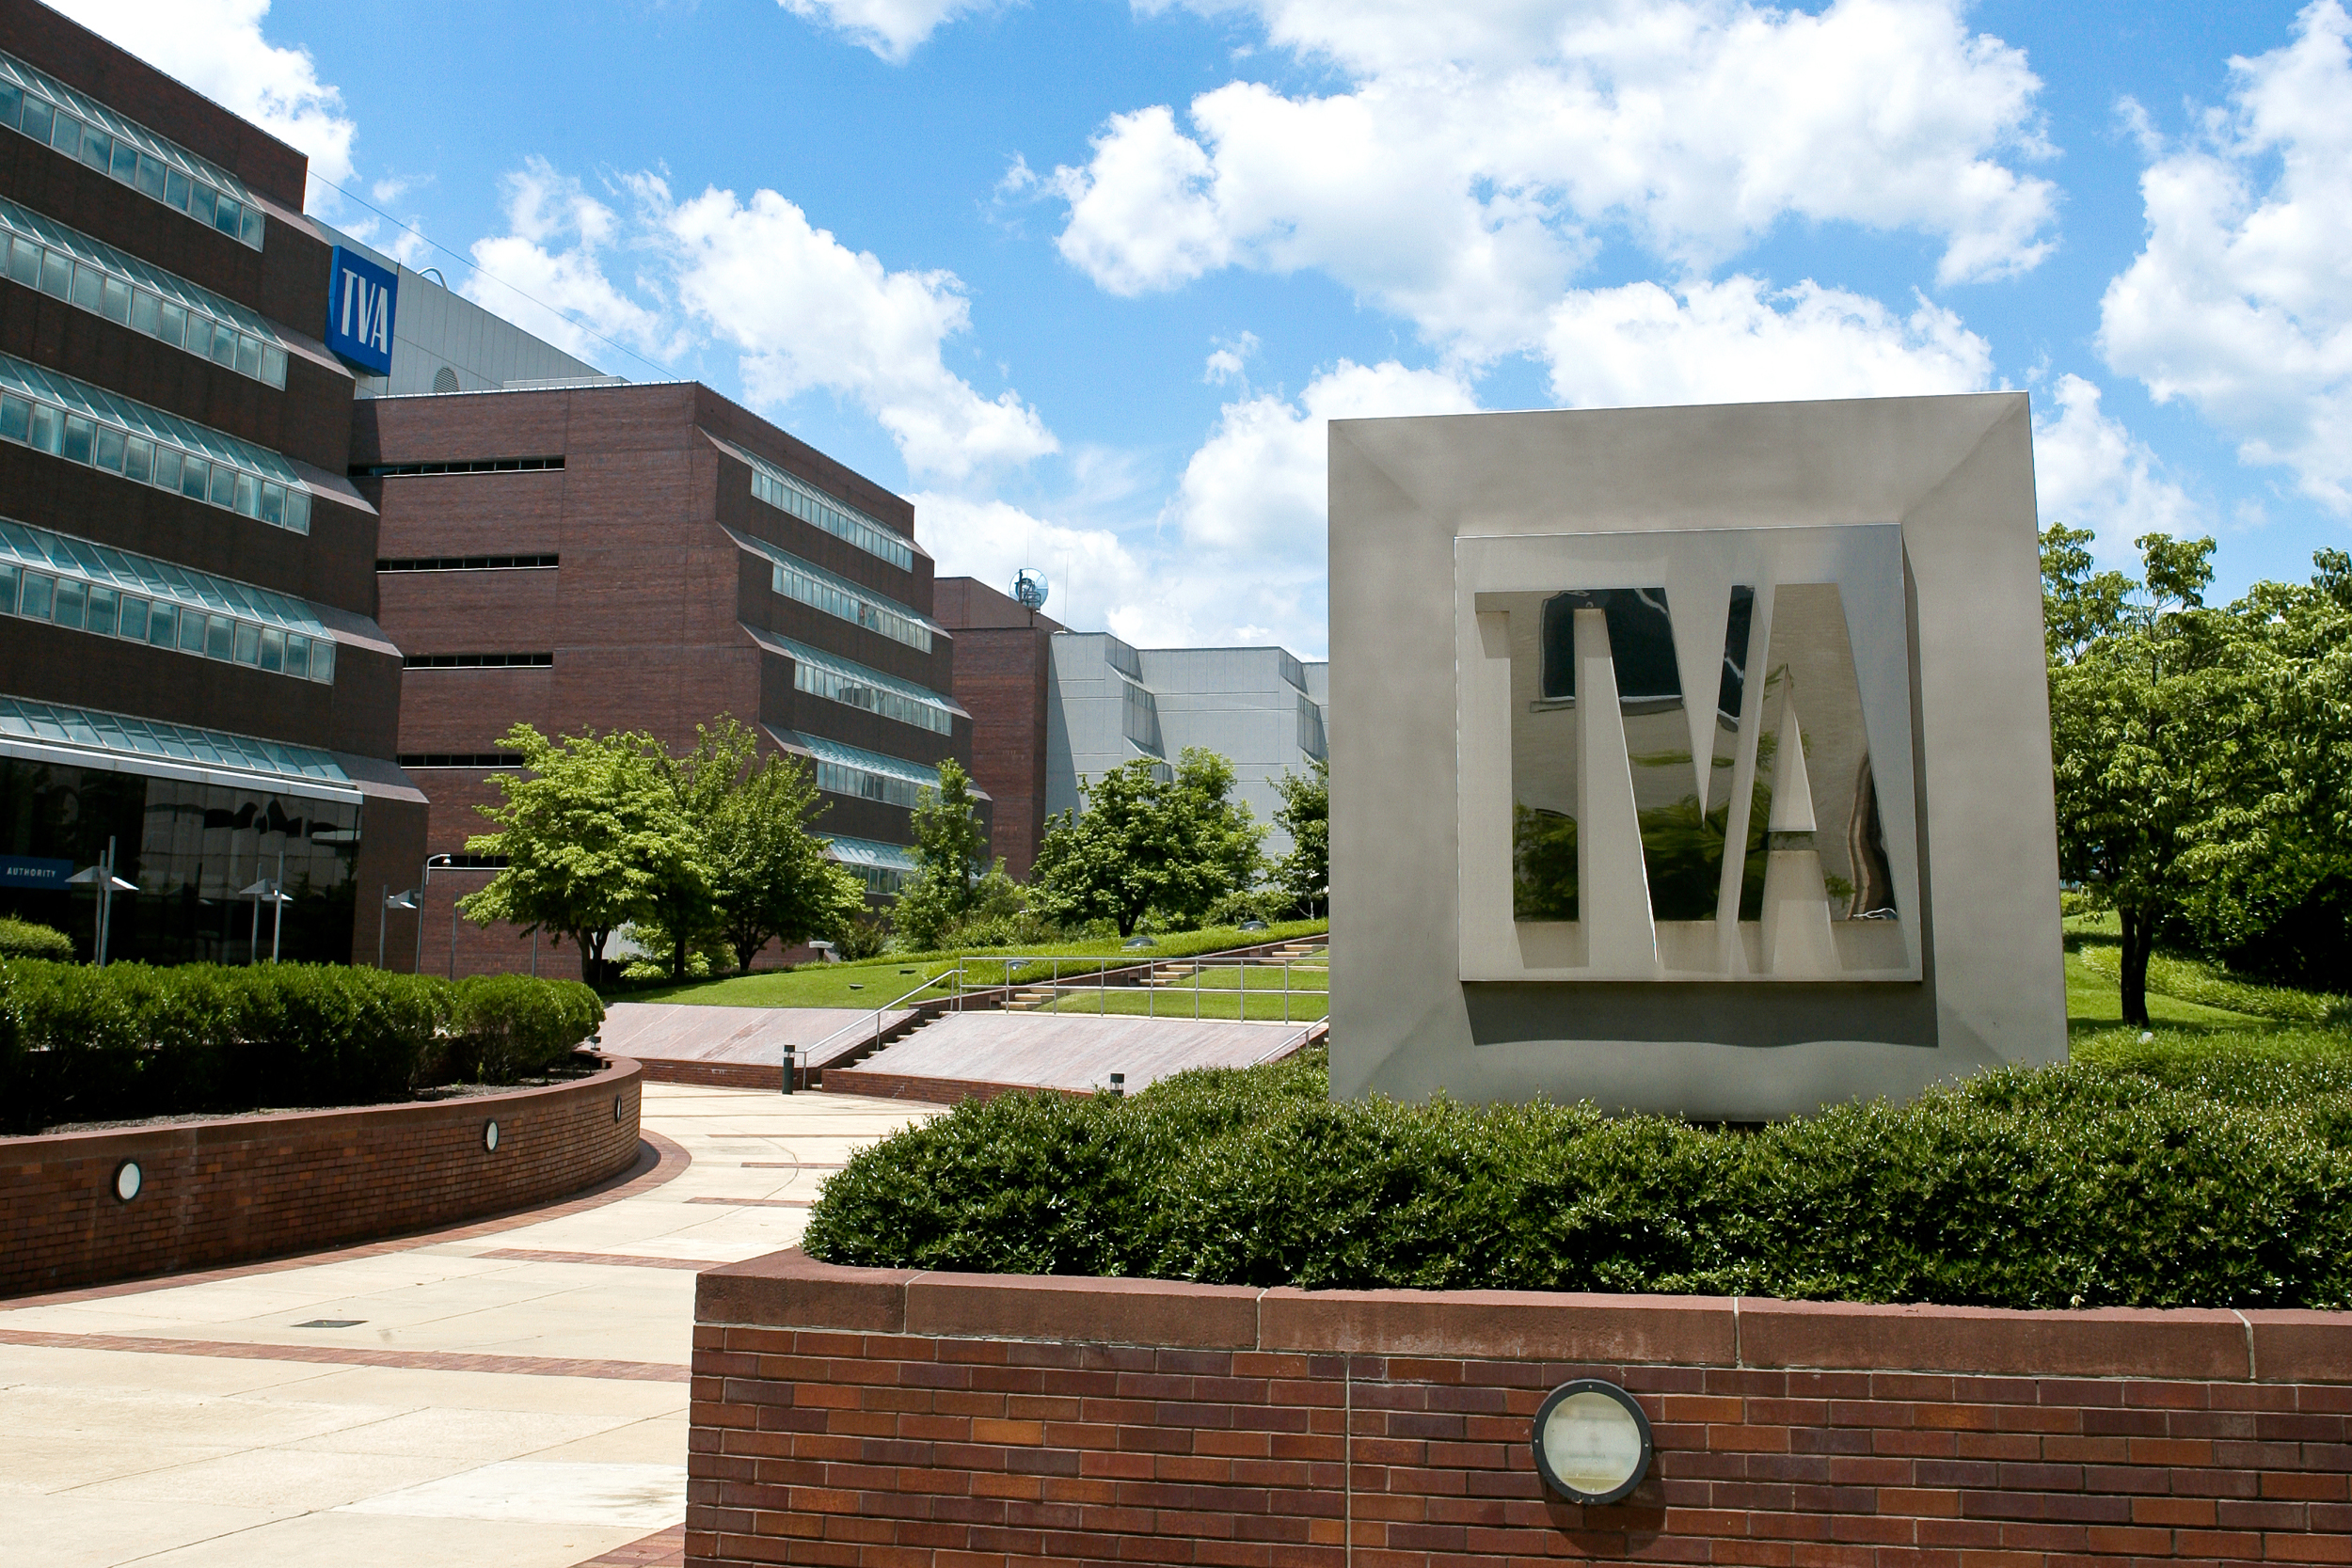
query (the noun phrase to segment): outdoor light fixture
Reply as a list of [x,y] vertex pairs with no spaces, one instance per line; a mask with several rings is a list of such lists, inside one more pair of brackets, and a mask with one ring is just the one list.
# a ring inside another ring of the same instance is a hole
[[113,1177],[113,1189],[119,1200],[127,1203],[135,1199],[143,1188],[143,1172],[136,1161],[125,1160],[118,1165]]
[[1532,1427],[1535,1465],[1546,1486],[1572,1502],[1589,1505],[1612,1504],[1630,1495],[1647,1473],[1654,1449],[1647,1418],[1630,1395],[1615,1385],[1590,1379],[1568,1382],[1550,1391],[1538,1409]]
[[497,1121],[493,1119],[485,1123],[483,1139],[485,1151],[495,1151],[499,1146],[500,1129]]
[[613,1119],[616,1124],[620,1123],[623,1119],[623,1097],[617,1094],[614,1098],[612,1110]]

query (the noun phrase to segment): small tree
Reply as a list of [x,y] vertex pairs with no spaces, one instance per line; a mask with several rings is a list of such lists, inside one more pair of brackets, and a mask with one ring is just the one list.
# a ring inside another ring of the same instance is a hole
[[1171,777],[1160,777],[1165,765],[1138,757],[1080,786],[1084,812],[1065,812],[1050,822],[1032,872],[1033,906],[1042,915],[1065,924],[1107,918],[1127,937],[1151,911],[1182,919],[1199,919],[1221,895],[1254,884],[1262,863],[1263,826],[1255,822],[1246,805],[1227,800],[1235,780],[1230,762],[1214,752],[1187,747]]
[[917,950],[935,946],[949,927],[972,913],[978,886],[991,870],[987,828],[981,823],[969,775],[952,756],[938,764],[939,787],[921,789],[912,821],[917,869],[900,893],[893,919],[898,932]]
[[1292,838],[1293,846],[1275,867],[1275,881],[1293,901],[1294,909],[1311,918],[1327,912],[1329,875],[1328,834],[1328,762],[1319,756],[1306,774],[1287,771],[1273,781],[1284,802],[1275,813],[1275,822]]
[[592,984],[603,973],[605,944],[613,931],[632,919],[650,916],[662,891],[693,875],[694,837],[664,774],[668,756],[650,736],[619,732],[600,736],[592,731],[553,743],[527,723],[516,723],[501,740],[502,749],[521,753],[525,773],[491,775],[501,800],[478,808],[500,831],[469,838],[467,852],[500,857],[506,863],[487,885],[460,901],[459,909],[477,924],[510,923],[533,935],[543,929],[576,942]]
[[720,930],[734,950],[739,973],[748,972],[754,956],[772,938],[787,944],[813,940],[841,940],[865,910],[864,883],[827,856],[825,842],[807,828],[827,807],[818,798],[810,769],[791,757],[771,753],[744,775],[702,827]]

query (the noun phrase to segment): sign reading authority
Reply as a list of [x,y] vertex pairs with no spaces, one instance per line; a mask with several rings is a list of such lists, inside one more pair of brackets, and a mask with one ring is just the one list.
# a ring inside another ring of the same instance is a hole
[[389,374],[391,360],[398,277],[346,247],[337,246],[332,254],[325,342],[331,351],[360,369],[375,374]]

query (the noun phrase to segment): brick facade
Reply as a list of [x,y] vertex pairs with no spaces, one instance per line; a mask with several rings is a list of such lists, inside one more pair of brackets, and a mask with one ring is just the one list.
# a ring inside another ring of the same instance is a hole
[[[1136,1561],[1370,1568],[1579,1560],[1741,1563],[1767,1568],[2074,1568],[2159,1561],[2352,1562],[2352,1314],[2205,1311],[2046,1312],[1506,1292],[1300,1292],[1134,1280],[968,1275],[834,1268],[794,1251],[707,1272],[699,1280],[687,1529],[689,1563],[988,1564]],[[1609,1379],[1634,1393],[1653,1423],[1656,1461],[1631,1498],[1586,1509],[1547,1496],[1532,1465],[1531,1419],[1546,1390],[1578,1376]]]
[[1046,793],[1046,734],[1051,638],[1060,625],[971,578],[946,578],[935,583],[936,616],[957,638],[953,693],[975,720],[971,767],[975,780],[994,800],[993,849],[1015,879],[1026,880],[1043,834]]
[[[0,1297],[301,1252],[491,1214],[570,1195],[628,1168],[638,1154],[641,1083],[637,1063],[623,1060],[574,1083],[428,1103],[233,1117],[104,1132],[0,1139]],[[115,1196],[115,1173],[126,1159],[140,1165],[144,1184],[129,1203]],[[495,1119],[501,1132],[496,1150],[485,1148],[485,1125]]]

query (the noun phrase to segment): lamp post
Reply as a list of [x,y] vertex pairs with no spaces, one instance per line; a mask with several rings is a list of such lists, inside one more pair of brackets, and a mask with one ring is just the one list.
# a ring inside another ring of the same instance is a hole
[[93,939],[94,967],[103,967],[107,961],[111,925],[112,895],[118,891],[137,892],[136,885],[115,876],[117,839],[110,835],[105,853],[99,863],[76,873],[67,879],[70,884],[93,884],[96,896]]
[[[390,893],[388,883],[382,885],[382,906],[385,911],[399,910],[419,911],[421,927],[421,889],[406,890],[397,895]],[[379,914],[379,939],[378,970],[385,968],[387,915]]]
[[[421,907],[424,890],[429,888],[431,875],[436,869],[447,871],[456,870],[452,854],[444,853],[427,857],[421,871],[419,897],[420,911],[418,921],[415,972],[421,973]],[[449,958],[449,978],[454,979],[457,911],[453,898]]]

